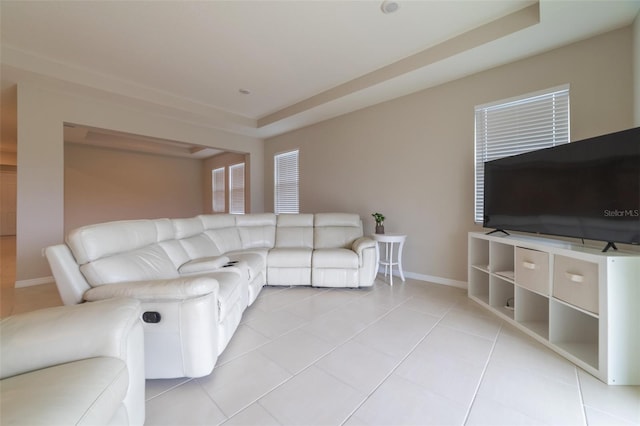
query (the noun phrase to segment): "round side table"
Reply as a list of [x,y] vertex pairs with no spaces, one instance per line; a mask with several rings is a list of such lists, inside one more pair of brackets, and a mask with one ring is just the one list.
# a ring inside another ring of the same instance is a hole
[[[378,259],[378,264],[385,267],[385,278],[387,275],[387,271],[389,271],[390,281],[390,285],[393,286],[393,266],[397,266],[400,277],[404,283],[405,280],[402,267],[402,253],[404,244],[407,236],[403,234],[387,233],[389,234],[376,234],[372,235],[372,238],[379,243],[385,243],[385,255],[384,259]],[[398,244],[397,253],[395,260],[393,255],[394,249],[394,244]]]

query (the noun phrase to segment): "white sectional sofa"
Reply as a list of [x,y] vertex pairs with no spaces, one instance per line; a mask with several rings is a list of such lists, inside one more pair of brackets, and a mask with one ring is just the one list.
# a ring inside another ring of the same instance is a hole
[[209,374],[238,326],[243,312],[257,297],[264,285],[308,285],[320,287],[367,287],[373,284],[377,270],[378,247],[374,240],[365,236],[359,215],[342,213],[297,214],[293,215],[265,213],[241,215],[202,215],[192,218],[119,221],[86,226],[69,232],[64,244],[48,247],[46,254],[62,299],[65,305],[125,296],[137,299],[142,303],[145,338],[146,378],[200,377]]
[[140,320],[141,306],[135,299],[114,299],[79,305],[50,308],[17,315],[2,319],[0,325],[0,424],[5,425],[143,425],[145,417],[145,392],[143,327]]

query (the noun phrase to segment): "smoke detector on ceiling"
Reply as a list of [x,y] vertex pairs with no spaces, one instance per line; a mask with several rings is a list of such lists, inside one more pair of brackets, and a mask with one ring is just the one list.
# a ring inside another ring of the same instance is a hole
[[381,9],[383,13],[387,14],[392,13],[398,10],[399,6],[397,2],[390,0],[384,0],[381,5]]

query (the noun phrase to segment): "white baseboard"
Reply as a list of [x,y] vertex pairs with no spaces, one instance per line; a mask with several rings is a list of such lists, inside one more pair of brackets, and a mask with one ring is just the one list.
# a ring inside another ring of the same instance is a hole
[[[456,287],[458,288],[467,289],[468,285],[466,281],[461,281],[440,277],[404,271],[405,278],[409,278],[418,280],[428,282],[450,286]],[[399,277],[399,273],[396,269],[392,272],[394,276]],[[384,269],[379,267],[378,273],[384,273]]]
[[55,282],[54,281],[54,277],[52,276],[48,276],[50,277],[46,277],[24,280],[20,280],[15,282],[15,288],[20,288],[33,286],[51,283]]
[[[451,286],[460,288],[467,289],[467,282],[445,278],[405,271],[404,274],[405,278],[409,278],[427,282]],[[21,288],[51,283],[55,282],[53,276],[46,277],[16,281],[15,284],[15,288]],[[399,277],[399,272],[394,270],[393,275]],[[384,269],[380,268],[377,273],[384,273]]]

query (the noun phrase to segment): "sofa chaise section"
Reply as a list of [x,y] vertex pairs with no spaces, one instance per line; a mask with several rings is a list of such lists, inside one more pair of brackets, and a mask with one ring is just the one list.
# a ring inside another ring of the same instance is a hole
[[310,214],[280,214],[277,218],[277,227],[274,247],[268,253],[267,282],[271,285],[285,286],[296,285],[311,285],[311,261],[313,250],[313,228],[314,216]]

